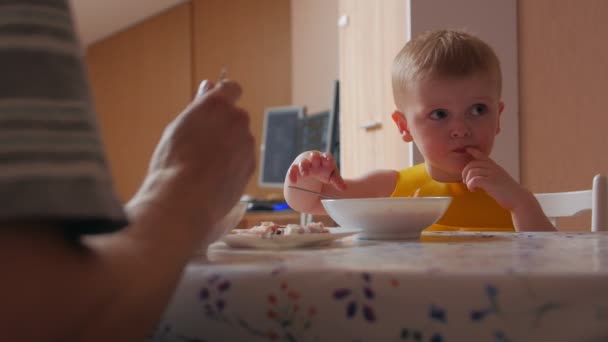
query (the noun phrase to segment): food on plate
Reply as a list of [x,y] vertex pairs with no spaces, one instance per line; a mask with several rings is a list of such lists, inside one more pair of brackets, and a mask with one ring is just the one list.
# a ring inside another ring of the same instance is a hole
[[313,222],[305,225],[293,224],[281,225],[268,221],[259,223],[261,224],[247,229],[236,229],[232,230],[232,234],[244,234],[257,235],[261,237],[269,237],[281,235],[311,234],[326,233],[331,232],[320,222]]

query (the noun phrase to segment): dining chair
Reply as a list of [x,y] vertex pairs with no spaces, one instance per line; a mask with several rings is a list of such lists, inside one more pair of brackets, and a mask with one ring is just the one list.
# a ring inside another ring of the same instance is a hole
[[608,192],[606,175],[597,174],[593,179],[592,188],[589,190],[562,192],[550,193],[539,193],[535,194],[545,214],[555,226],[557,218],[573,216],[586,211],[591,210],[591,231],[608,231]]

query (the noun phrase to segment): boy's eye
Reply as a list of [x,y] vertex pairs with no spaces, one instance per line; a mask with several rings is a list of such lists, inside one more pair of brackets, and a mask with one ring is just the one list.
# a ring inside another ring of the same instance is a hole
[[477,116],[485,114],[487,111],[487,106],[483,104],[475,104],[471,109],[471,114],[475,116]]
[[436,120],[442,119],[448,116],[448,112],[442,109],[437,109],[439,110],[435,110],[430,113],[430,118]]

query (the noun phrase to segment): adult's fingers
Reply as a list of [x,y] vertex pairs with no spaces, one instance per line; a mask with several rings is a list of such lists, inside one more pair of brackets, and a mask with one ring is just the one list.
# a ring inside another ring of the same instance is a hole
[[215,86],[214,82],[207,80],[203,80],[200,84],[197,93],[197,97],[203,96],[206,93]]
[[209,93],[210,96],[221,96],[228,100],[231,103],[236,103],[240,98],[242,94],[242,88],[237,82],[229,80],[225,80],[218,83]]

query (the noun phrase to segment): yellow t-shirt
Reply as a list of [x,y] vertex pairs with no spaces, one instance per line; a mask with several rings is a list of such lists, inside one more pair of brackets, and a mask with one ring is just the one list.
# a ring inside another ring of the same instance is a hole
[[419,188],[418,197],[452,196],[452,202],[444,214],[436,223],[424,231],[499,231],[513,232],[514,228],[510,212],[502,207],[490,196],[484,190],[478,190],[474,192],[469,191],[464,183],[441,183],[433,180],[427,172],[424,163],[399,171],[396,187],[391,197],[411,197]]

